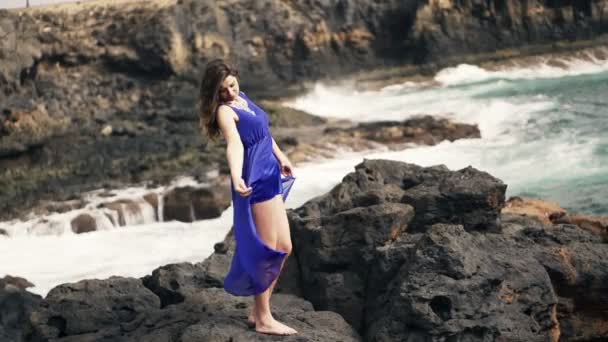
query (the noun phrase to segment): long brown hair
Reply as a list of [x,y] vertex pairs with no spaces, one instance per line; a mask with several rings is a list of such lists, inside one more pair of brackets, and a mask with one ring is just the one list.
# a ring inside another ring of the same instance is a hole
[[206,66],[201,82],[198,101],[199,121],[200,128],[211,140],[215,140],[220,134],[220,130],[217,121],[217,112],[220,102],[220,96],[219,94],[221,86],[225,78],[230,75],[238,78],[238,73],[237,69],[231,66],[222,59],[216,59],[209,62]]

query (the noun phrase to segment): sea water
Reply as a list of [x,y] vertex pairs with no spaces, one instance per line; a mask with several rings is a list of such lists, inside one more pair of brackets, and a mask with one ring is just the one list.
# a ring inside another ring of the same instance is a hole
[[470,124],[475,124],[480,128],[481,138],[442,142],[434,146],[422,146],[400,151],[369,153],[364,157],[394,159],[425,166],[444,164],[453,171],[470,165],[487,172],[507,183],[507,196],[529,196],[556,202],[567,210],[585,214],[608,215],[608,62],[591,59],[568,61],[565,67],[541,65],[492,71],[465,64],[442,70],[436,74],[432,82],[394,84],[378,90],[367,91],[355,90],[354,86],[325,86],[318,83],[313,91],[287,104],[322,116],[346,118],[355,121],[400,120],[423,114]]

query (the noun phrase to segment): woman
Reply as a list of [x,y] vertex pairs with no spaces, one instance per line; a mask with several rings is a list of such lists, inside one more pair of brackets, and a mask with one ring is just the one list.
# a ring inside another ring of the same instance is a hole
[[268,114],[239,90],[238,72],[222,60],[214,60],[207,64],[201,84],[199,102],[201,126],[209,138],[214,139],[221,134],[227,142],[226,155],[230,169],[236,248],[230,269],[224,281],[225,291],[238,296],[255,295],[254,307],[248,319],[251,324],[255,324],[256,331],[267,334],[288,335],[296,334],[297,331],[275,320],[270,312],[270,297],[285,260],[290,253],[292,248],[288,221],[284,205],[284,201],[294,181],[293,168],[289,160],[280,149],[270,134]]

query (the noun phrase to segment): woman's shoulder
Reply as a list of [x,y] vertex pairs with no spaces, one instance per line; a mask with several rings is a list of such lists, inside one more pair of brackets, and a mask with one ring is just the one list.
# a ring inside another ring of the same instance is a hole
[[217,109],[217,115],[220,116],[224,116],[236,118],[238,121],[238,116],[235,110],[227,104],[220,104]]
[[221,112],[234,112],[234,109],[229,105],[225,103],[220,103],[217,108],[217,112],[218,114]]

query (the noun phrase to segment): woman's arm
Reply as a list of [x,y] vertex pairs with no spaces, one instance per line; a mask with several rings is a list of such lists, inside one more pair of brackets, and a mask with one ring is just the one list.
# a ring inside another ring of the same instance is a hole
[[278,160],[280,161],[284,159],[288,159],[286,155],[281,151],[278,145],[274,139],[273,137],[272,139],[273,151]]
[[246,185],[242,177],[242,173],[244,154],[244,148],[234,120],[236,113],[229,106],[220,106],[217,113],[218,125],[220,128],[223,135],[227,142],[226,155],[230,170],[232,181],[236,191],[242,195],[247,196],[251,193],[252,189]]
[[281,151],[278,145],[274,139],[273,137],[272,139],[273,151],[275,155],[279,161],[281,166],[281,172],[286,175],[291,176],[293,176],[293,167],[287,156]]
[[235,181],[242,178],[242,171],[244,154],[244,150],[235,122],[233,113],[231,113],[232,109],[226,106],[220,106],[217,113],[218,125],[220,128],[223,136],[227,142],[226,155],[230,169],[232,180]]

